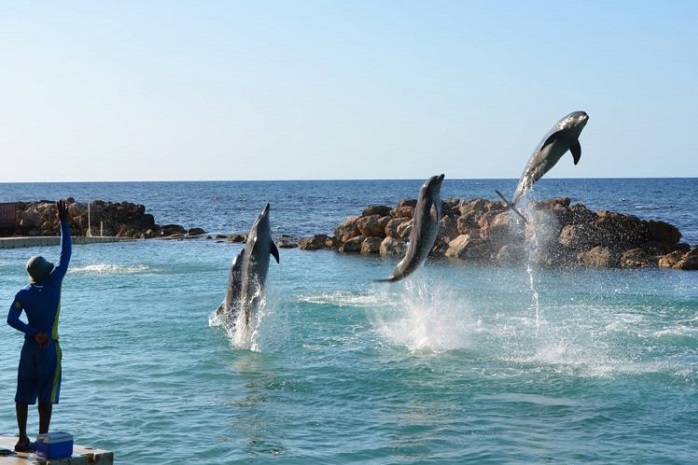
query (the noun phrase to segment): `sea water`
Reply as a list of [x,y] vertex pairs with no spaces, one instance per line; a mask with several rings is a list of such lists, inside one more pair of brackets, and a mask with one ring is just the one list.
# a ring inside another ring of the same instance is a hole
[[[223,329],[208,326],[208,318],[224,297],[230,262],[243,246],[213,239],[154,240],[74,246],[70,270],[64,281],[60,329],[64,371],[61,403],[55,407],[51,430],[71,432],[77,444],[114,450],[117,464],[253,463],[316,464],[465,463],[623,463],[690,464],[698,461],[698,272],[657,269],[620,270],[495,267],[432,259],[406,280],[392,284],[372,282],[389,275],[397,260],[282,248],[280,265],[272,260],[260,320],[252,346],[239,349]],[[0,201],[54,199],[71,196],[82,202],[97,199],[143,203],[159,224],[174,223],[218,233],[246,232],[267,201],[271,202],[271,222],[275,237],[330,233],[344,217],[359,213],[367,204],[394,204],[402,198],[415,197],[423,180],[382,181],[0,184]],[[698,245],[698,180],[543,180],[536,186],[535,197],[569,196],[595,210],[608,209],[676,224],[689,244]],[[7,325],[0,329],[0,432],[17,434],[13,402],[21,335]],[[55,258],[57,247],[0,250],[0,298],[8,307],[16,291],[26,283],[25,263],[29,255],[38,253]],[[444,180],[443,197],[495,199],[494,189],[512,193],[516,180]],[[31,409],[29,430],[37,433],[36,411]]]

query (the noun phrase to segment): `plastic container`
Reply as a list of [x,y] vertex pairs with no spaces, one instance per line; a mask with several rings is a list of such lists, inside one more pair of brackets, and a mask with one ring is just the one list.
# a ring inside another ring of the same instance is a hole
[[63,432],[52,432],[44,434],[39,434],[35,442],[36,454],[39,456],[49,460],[67,458],[72,456],[73,450],[73,437],[71,434]]

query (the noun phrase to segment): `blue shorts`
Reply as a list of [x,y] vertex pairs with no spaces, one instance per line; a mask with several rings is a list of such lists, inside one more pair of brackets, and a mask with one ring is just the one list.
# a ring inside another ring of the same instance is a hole
[[25,339],[19,362],[17,387],[15,402],[25,404],[35,404],[38,396],[39,402],[57,404],[59,401],[61,380],[61,365],[62,353],[58,341],[51,341],[47,348],[42,348],[32,339]]

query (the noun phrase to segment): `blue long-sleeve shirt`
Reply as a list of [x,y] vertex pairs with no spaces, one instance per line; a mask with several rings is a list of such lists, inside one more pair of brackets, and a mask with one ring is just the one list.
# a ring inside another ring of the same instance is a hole
[[[30,283],[18,291],[8,313],[7,323],[14,328],[25,333],[25,339],[32,339],[37,332],[44,332],[54,340],[58,340],[58,324],[60,312],[60,300],[62,281],[67,272],[72,250],[70,231],[67,221],[62,219],[61,226],[60,254],[48,278],[38,283]],[[27,324],[19,319],[23,310],[26,314]]]

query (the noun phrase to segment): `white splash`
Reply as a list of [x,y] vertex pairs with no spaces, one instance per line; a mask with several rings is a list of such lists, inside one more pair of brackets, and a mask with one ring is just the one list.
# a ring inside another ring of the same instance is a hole
[[470,310],[460,297],[451,294],[444,288],[412,279],[400,283],[401,288],[397,294],[389,296],[392,301],[392,315],[377,311],[374,317],[374,324],[380,334],[394,344],[406,346],[411,352],[442,352],[467,348],[471,346],[473,333],[478,332],[478,323],[472,321]]
[[69,273],[89,275],[121,275],[154,272],[158,270],[153,269],[146,265],[141,264],[133,265],[101,264],[89,264],[91,265],[78,266],[69,268]]
[[[225,328],[232,346],[237,349],[258,352],[272,352],[278,350],[288,341],[290,334],[288,322],[280,311],[280,306],[270,304],[271,301],[277,302],[276,295],[268,287],[260,300],[258,308],[250,315],[249,323],[245,324],[242,312],[238,314],[235,326]],[[272,299],[266,298],[271,293]]]

